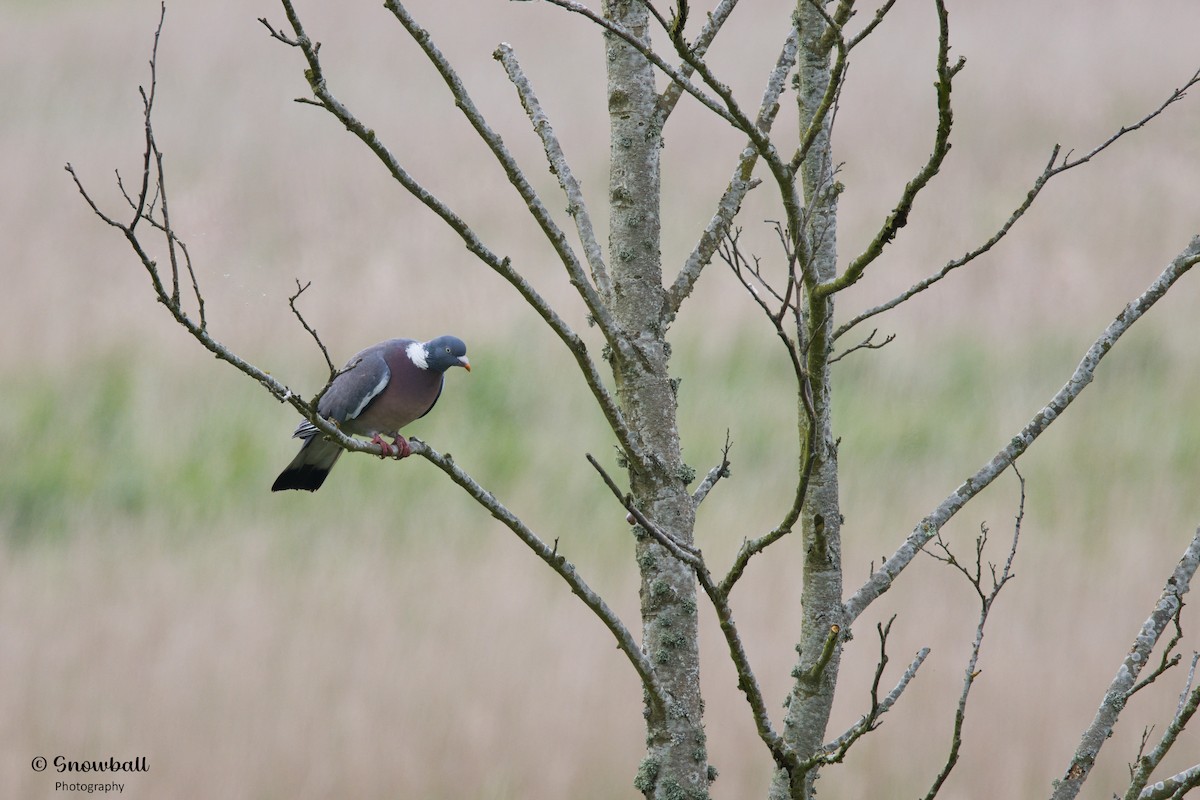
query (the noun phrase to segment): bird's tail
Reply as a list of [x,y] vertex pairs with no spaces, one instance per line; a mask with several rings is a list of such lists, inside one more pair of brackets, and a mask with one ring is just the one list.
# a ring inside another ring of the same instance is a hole
[[272,491],[291,490],[317,491],[344,450],[336,444],[318,435],[307,440],[293,460],[277,478],[271,487]]

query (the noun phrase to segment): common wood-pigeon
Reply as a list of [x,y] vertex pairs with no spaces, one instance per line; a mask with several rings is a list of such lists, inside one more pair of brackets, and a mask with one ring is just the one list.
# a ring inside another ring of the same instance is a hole
[[[401,428],[426,414],[432,409],[441,393],[445,371],[454,366],[470,369],[464,342],[454,336],[442,336],[424,343],[409,339],[392,339],[369,347],[354,356],[321,397],[317,410],[320,415],[338,424],[344,433],[372,437],[371,441],[381,446],[387,454],[402,458],[410,454],[408,442],[399,433]],[[344,450],[326,437],[309,421],[303,420],[292,435],[305,441],[297,455],[272,485],[272,491],[292,489],[317,491]],[[392,436],[392,444],[383,441],[381,435]]]

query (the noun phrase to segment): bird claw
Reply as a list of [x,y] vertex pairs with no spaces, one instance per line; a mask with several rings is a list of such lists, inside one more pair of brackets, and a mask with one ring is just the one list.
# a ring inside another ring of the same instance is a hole
[[381,458],[393,457],[397,459],[401,459],[411,455],[411,449],[406,439],[402,436],[398,434],[395,436],[392,443],[385,442],[379,434],[375,434],[370,442],[379,446],[383,452],[378,456]]

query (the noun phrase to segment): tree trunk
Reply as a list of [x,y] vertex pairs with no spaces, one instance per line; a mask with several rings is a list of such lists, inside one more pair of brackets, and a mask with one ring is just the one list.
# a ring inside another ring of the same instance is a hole
[[[837,451],[832,428],[829,365],[833,310],[832,297],[806,297],[805,329],[796,333],[807,346],[806,364],[812,389],[815,424],[811,437],[801,433],[815,451],[816,458],[801,519],[804,553],[801,638],[795,681],[787,699],[784,740],[805,759],[824,743],[840,661],[842,614],[842,579]],[[830,118],[828,114],[800,169],[806,211],[804,235],[808,245],[801,250],[811,259],[811,268],[820,283],[836,277],[836,230],[837,196],[830,139]],[[801,33],[798,103],[802,130],[813,120],[830,79],[830,48],[820,42],[827,28],[825,20],[808,0],[799,0],[796,13]],[[769,795],[772,800],[813,797],[817,770],[813,769],[803,776],[793,776],[796,785],[790,785],[784,772],[778,772]],[[799,416],[803,427],[809,422],[802,408]]]
[[[653,124],[657,97],[653,69],[642,54],[611,33],[606,38],[611,145],[609,258],[613,289],[610,301],[614,318],[631,347],[623,352],[614,347],[612,357],[618,400],[626,420],[655,463],[641,469],[630,459],[630,487],[636,503],[657,526],[681,542],[691,543],[695,516],[688,485],[692,475],[682,460],[677,424],[675,388],[667,372],[670,349],[665,337],[669,322],[660,256],[660,167],[661,133]],[[700,694],[696,586],[693,572],[640,530],[635,552],[641,575],[640,593],[643,625],[643,646],[654,667],[655,679],[666,702],[662,708],[647,702],[647,753],[634,782],[647,798],[707,798],[708,764]],[[639,0],[606,0],[604,16],[648,39],[648,12]]]

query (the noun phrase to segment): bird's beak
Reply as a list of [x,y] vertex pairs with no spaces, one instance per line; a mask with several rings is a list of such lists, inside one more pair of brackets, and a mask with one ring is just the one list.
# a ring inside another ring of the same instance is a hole
[[471,367],[468,358],[465,356],[460,356],[458,360],[460,361],[461,366],[469,372],[471,371]]

